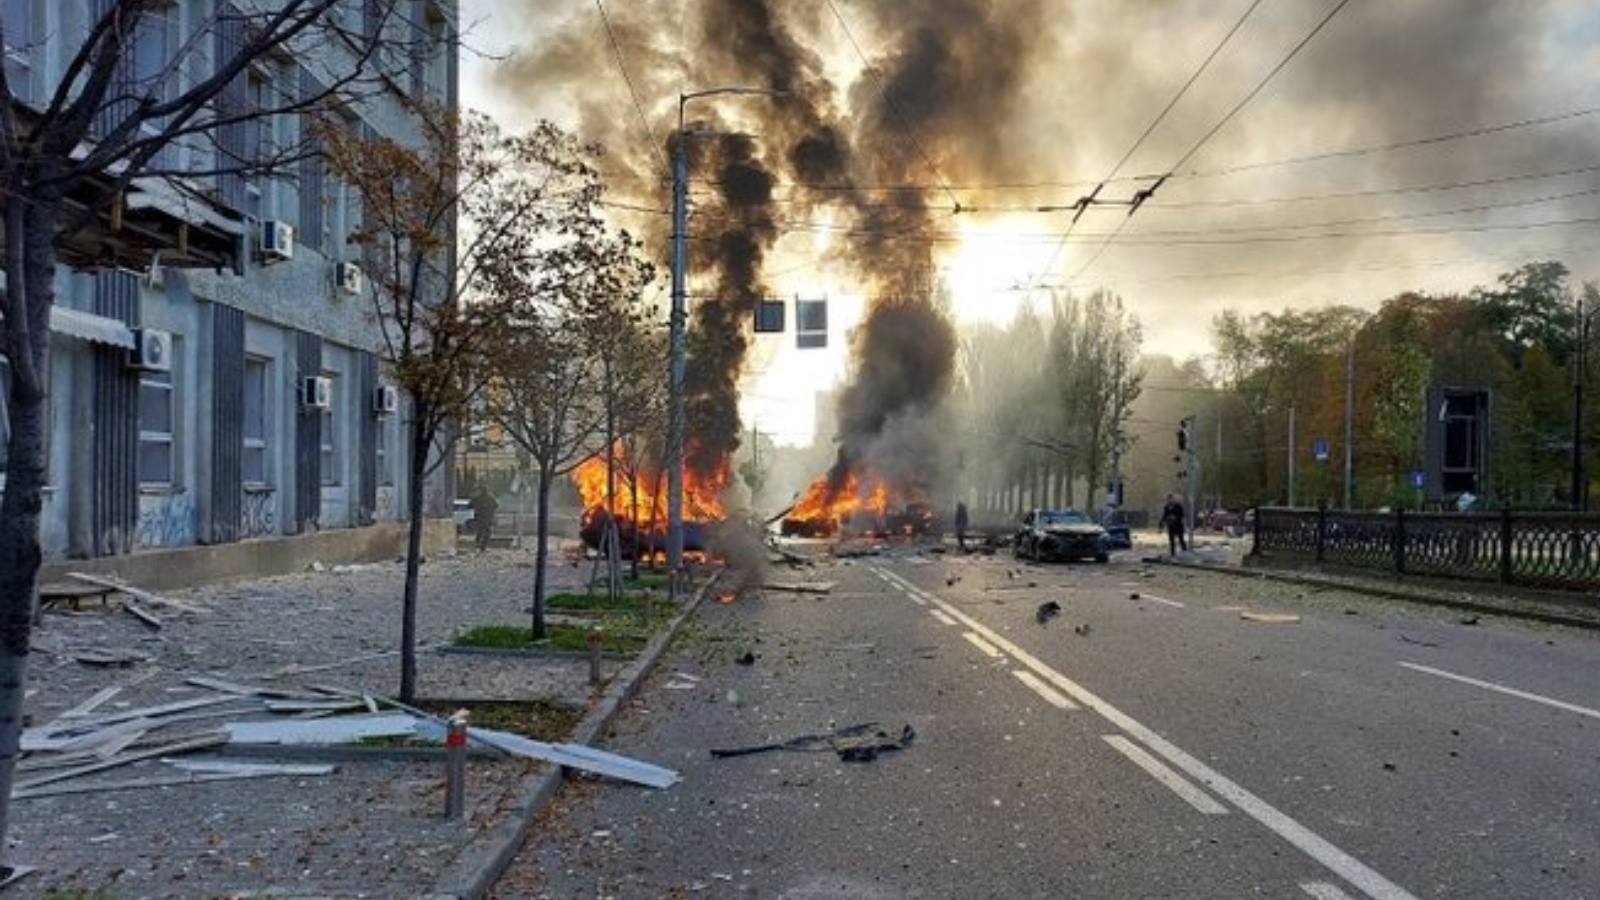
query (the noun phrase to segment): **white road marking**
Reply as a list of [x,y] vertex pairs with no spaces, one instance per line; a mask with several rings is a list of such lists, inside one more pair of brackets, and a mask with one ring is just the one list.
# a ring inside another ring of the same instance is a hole
[[1400,666],[1422,673],[1429,674],[1546,705],[1593,718],[1600,719],[1600,710],[1570,703],[1513,688],[1493,682],[1481,680],[1418,664],[1400,662]]
[[1185,604],[1181,602],[1163,598],[1150,594],[1139,592],[1138,600],[1142,601],[1146,600],[1157,603],[1180,609],[1186,608]]
[[1336,886],[1326,882],[1305,882],[1300,885],[1302,890],[1316,900],[1351,900],[1350,896]]
[[945,625],[954,626],[958,624],[955,620],[951,618],[939,609],[932,609],[931,615]]
[[1019,669],[1012,672],[1021,681],[1050,704],[1060,709],[1069,711],[1080,709],[1078,705],[1046,684],[1030,671]]
[[897,574],[887,573],[892,583],[909,594],[920,595],[1005,652],[1080,704],[1096,712],[1170,764],[1206,786],[1241,811],[1324,866],[1374,900],[1419,900],[1413,895],[1294,820],[1067,677],[1050,668],[1034,656],[955,607],[927,593]]
[[1105,741],[1201,813],[1209,815],[1225,815],[1229,810],[1216,800],[1151,755],[1141,747],[1121,735],[1103,735]]
[[998,658],[1004,655],[999,648],[992,644],[976,633],[969,631],[963,633],[963,637],[984,653],[992,658]]

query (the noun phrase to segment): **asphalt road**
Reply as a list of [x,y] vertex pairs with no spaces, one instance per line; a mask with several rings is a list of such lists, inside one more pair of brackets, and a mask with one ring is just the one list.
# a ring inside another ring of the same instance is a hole
[[[493,896],[497,898],[759,897],[792,900],[923,898],[1181,898],[1574,900],[1600,897],[1600,634],[1429,608],[1354,594],[1143,564],[1124,553],[1108,564],[1023,565],[1009,559],[896,553],[769,575],[768,582],[835,582],[826,594],[747,588],[733,604],[707,603],[618,725],[606,748],[679,769],[685,780],[661,792],[609,782],[571,782]],[[871,722],[893,736],[909,724],[916,738],[867,762],[846,762],[830,750],[777,750],[716,759],[711,749],[749,747]],[[1036,613],[1049,600],[1062,610],[1041,624]]]

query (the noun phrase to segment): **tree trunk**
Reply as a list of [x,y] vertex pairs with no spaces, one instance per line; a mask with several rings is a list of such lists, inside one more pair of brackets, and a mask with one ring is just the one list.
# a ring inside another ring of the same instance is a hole
[[531,608],[531,636],[534,641],[544,640],[547,635],[545,616],[546,569],[547,565],[551,483],[554,477],[553,467],[544,461],[540,461],[537,500],[533,598]]
[[9,353],[26,353],[27,359],[13,359],[13,376],[8,399],[10,430],[5,487],[0,499],[0,853],[7,845],[10,801],[23,728],[27,664],[42,555],[39,534],[45,478],[45,436],[48,425],[47,389],[49,366],[49,311],[53,302],[55,257],[51,242],[55,205],[12,203],[6,211],[6,288],[14,320],[5,322]]
[[417,617],[425,501],[424,482],[430,445],[424,424],[428,411],[414,408],[410,429],[409,488],[408,501],[409,515],[405,578],[403,592],[402,610],[400,700],[408,704],[415,702],[417,686],[417,658],[416,653]]

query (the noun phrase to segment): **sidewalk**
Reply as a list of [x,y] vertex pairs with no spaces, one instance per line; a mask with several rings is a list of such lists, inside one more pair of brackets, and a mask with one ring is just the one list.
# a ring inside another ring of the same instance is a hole
[[1264,578],[1300,584],[1351,589],[1380,596],[1459,609],[1466,612],[1509,616],[1576,627],[1600,628],[1600,599],[1571,593],[1537,590],[1482,582],[1395,575],[1385,572],[1316,566],[1315,562],[1297,565],[1285,558],[1260,558],[1249,556],[1250,537],[1231,538],[1217,533],[1202,533],[1193,538],[1190,551],[1168,556],[1164,536],[1158,546],[1150,535],[1135,535],[1135,551],[1150,562],[1193,567],[1243,577]]
[[[219,752],[172,754],[181,763],[203,758],[332,765],[332,773],[205,781],[182,775],[158,755],[40,785],[74,792],[13,799],[7,862],[37,869],[0,891],[0,898],[40,898],[68,890],[107,900],[231,898],[481,898],[562,776],[557,766],[478,754],[469,759],[464,819],[446,820],[444,751],[371,746],[258,750],[246,758],[228,746]],[[189,680],[195,676],[293,693],[331,688],[384,697],[398,690],[402,564],[339,567],[270,579],[166,592],[158,629],[111,605],[47,612],[35,634],[25,709],[31,725],[42,725],[92,703],[97,718],[198,701],[183,729],[212,734],[229,718],[285,720],[261,710],[261,698],[230,698]],[[485,656],[437,652],[460,630],[480,624],[525,622],[534,577],[529,550],[494,550],[433,559],[423,566],[418,615],[418,695],[435,698],[536,700],[571,711],[582,721],[571,743],[594,742],[667,642],[663,635],[633,661],[605,660],[602,689],[591,688],[586,656]],[[551,593],[585,585],[590,568],[554,560],[548,572]],[[693,609],[687,601],[669,613],[676,629]],[[19,784],[49,773],[29,769],[18,773]]]

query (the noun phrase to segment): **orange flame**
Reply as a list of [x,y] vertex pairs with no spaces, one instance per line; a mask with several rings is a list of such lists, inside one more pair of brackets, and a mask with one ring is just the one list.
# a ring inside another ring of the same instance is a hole
[[836,489],[826,475],[815,480],[785,518],[787,522],[803,523],[807,530],[819,535],[831,535],[837,533],[852,517],[866,513],[880,521],[888,515],[891,505],[891,494],[889,486],[881,477],[870,473],[864,478],[852,470]]
[[[615,493],[609,508],[617,518],[632,521],[647,527],[654,525],[664,528],[668,518],[667,478],[664,472],[644,470],[631,464],[620,444],[613,444],[611,454],[615,475]],[[713,522],[726,520],[727,514],[721,497],[731,478],[728,462],[724,461],[710,478],[703,478],[691,470],[685,470],[683,493],[683,520],[691,522]],[[598,453],[575,468],[572,476],[586,512],[607,508],[607,462],[605,453]]]

